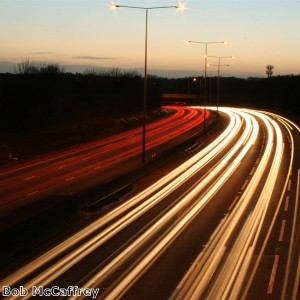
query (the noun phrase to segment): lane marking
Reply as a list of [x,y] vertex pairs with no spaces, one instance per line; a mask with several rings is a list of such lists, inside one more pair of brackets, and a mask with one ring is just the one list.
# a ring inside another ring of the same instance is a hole
[[245,183],[244,181],[244,184],[241,189],[243,191],[246,187],[249,181],[249,179],[246,179]]
[[90,159],[91,156],[89,156],[82,159],[84,161]]
[[70,181],[74,179],[75,179],[75,177],[71,177],[64,180],[67,182]]
[[250,176],[252,176],[256,168],[254,167],[253,167],[250,173]]
[[33,175],[31,176],[30,176],[26,178],[24,178],[24,182],[25,181],[32,179],[36,177],[37,176]]
[[286,220],[283,220],[281,226],[281,228],[279,237],[278,241],[281,242],[283,241],[284,233],[285,232]]
[[66,167],[66,165],[61,165],[63,166],[58,167],[58,169],[61,169]]
[[286,196],[285,206],[284,211],[287,212],[288,210],[289,205],[289,201],[290,197],[288,196]]
[[236,196],[233,202],[229,208],[228,211],[231,211],[232,209],[235,205],[239,198],[239,196]]
[[[298,260],[298,265],[296,273],[294,286],[292,297],[292,300],[296,300],[297,298],[298,288],[300,281],[300,254]],[[298,228],[298,235],[299,237],[300,228]]]
[[[300,169],[298,169],[297,186],[296,197],[295,202],[295,206],[293,222],[292,237],[294,237],[295,235],[296,228],[296,223],[298,208],[299,199],[300,185]],[[298,291],[298,287],[300,279],[300,263],[299,265],[300,260],[300,256],[299,254],[297,273],[296,271],[296,276],[294,282],[292,298],[292,300],[296,300],[297,295]],[[297,241],[297,237],[295,237],[293,241]],[[298,228],[298,234],[299,232],[299,226]]]
[[[293,211],[294,211],[292,223],[292,228],[290,236],[290,243],[287,260],[286,266],[286,271],[285,273],[283,286],[281,294],[281,299],[284,299],[286,293],[288,282],[290,276],[292,265],[292,260],[293,252],[295,251],[296,233],[297,217],[299,201],[300,183],[300,169],[298,169],[297,183],[296,187],[295,206]],[[297,288],[298,290],[298,282],[294,281],[293,291]]]
[[287,191],[290,191],[291,189],[291,178],[288,183],[288,186]]
[[271,274],[269,283],[267,291],[267,294],[272,294],[274,285],[275,278],[278,266],[279,259],[279,255],[275,255],[273,265]]
[[38,190],[35,191],[28,194],[27,195],[27,196],[31,196],[39,192]]
[[96,167],[95,166],[94,170],[97,170],[103,167],[101,165]]
[[259,159],[258,157],[255,163],[257,165],[258,165],[260,161],[260,157]]

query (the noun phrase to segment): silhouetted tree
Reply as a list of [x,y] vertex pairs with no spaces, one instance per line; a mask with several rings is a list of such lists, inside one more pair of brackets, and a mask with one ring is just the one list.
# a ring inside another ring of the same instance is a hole
[[65,67],[63,67],[58,64],[52,63],[48,64],[44,64],[44,63],[40,65],[39,69],[39,73],[44,74],[50,74],[54,75],[58,74],[65,73]]
[[273,65],[267,65],[266,68],[266,73],[269,79],[273,74],[274,65],[273,67]]
[[39,73],[39,69],[35,63],[30,61],[29,59],[22,59],[22,61],[18,63],[16,67],[14,68],[14,72],[18,74],[35,74]]
[[35,62],[30,61],[29,59],[25,59],[18,63],[16,67],[14,69],[14,73],[19,74],[28,74],[26,75],[33,74],[51,74],[53,75],[58,74],[65,73],[65,68],[59,65],[60,64],[51,63],[45,64],[47,63],[42,63],[38,64]]

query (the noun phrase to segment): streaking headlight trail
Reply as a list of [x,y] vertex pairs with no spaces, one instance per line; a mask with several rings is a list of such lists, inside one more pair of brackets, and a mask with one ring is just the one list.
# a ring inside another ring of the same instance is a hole
[[[24,286],[29,292],[33,286],[52,286],[60,282],[79,286],[83,289],[100,289],[99,299],[133,299],[142,293],[144,299],[153,299],[156,292],[148,287],[147,274],[157,274],[150,281],[164,292],[159,296],[171,299],[249,299],[256,297],[268,297],[272,299],[297,299],[300,276],[299,265],[299,204],[300,172],[299,162],[295,154],[300,148],[300,130],[298,125],[283,117],[266,111],[225,107],[220,107],[219,111],[228,122],[221,134],[175,169],[115,208],[88,226],[0,281],[0,286]],[[183,122],[192,117],[198,108],[190,107],[187,117],[179,110]],[[69,283],[70,274],[82,273],[81,277]],[[179,248],[183,260],[172,250]],[[164,259],[170,262],[168,266],[160,267]],[[190,247],[202,244],[199,251]],[[189,130],[177,122],[180,130]],[[177,276],[164,277],[164,273]],[[259,286],[259,292],[252,286]],[[25,298],[33,297],[31,292]],[[209,111],[217,110],[210,106]]]

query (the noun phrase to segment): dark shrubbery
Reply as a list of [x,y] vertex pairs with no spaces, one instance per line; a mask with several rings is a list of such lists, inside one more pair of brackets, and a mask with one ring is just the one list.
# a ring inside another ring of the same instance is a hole
[[58,74],[65,73],[65,68],[55,63],[45,64],[47,63],[37,63],[33,62],[28,59],[27,60],[23,60],[19,63],[17,65],[14,69],[14,72],[17,74]]
[[81,121],[92,118],[98,118],[102,116],[112,115],[116,115],[124,113],[131,113],[142,109],[143,83],[141,76],[132,72],[120,73],[86,74],[74,74],[62,72],[60,68],[53,65],[35,67],[32,65],[27,65],[28,68],[21,68],[21,74],[0,74],[0,131],[3,133],[11,133],[24,132],[38,128],[66,123]]
[[[131,114],[143,110],[143,77],[135,71],[123,71],[119,69],[113,69],[104,71],[96,69],[87,70],[82,74],[65,73],[65,69],[56,64],[37,64],[25,60],[18,64],[14,74],[0,74],[0,134],[20,133],[55,125],[67,124],[109,116],[116,116],[122,114]],[[300,76],[291,75],[266,78],[252,78],[244,79],[232,77],[220,78],[220,105],[228,105],[274,109],[288,111],[300,115]],[[199,83],[189,83],[190,78],[172,79],[162,78],[155,76],[148,76],[148,108],[157,107],[161,104],[160,94],[166,93],[193,94],[199,93]],[[216,87],[217,77],[207,79],[207,105],[216,105]],[[195,104],[203,104],[203,98],[204,78],[198,78],[202,83],[202,92],[201,103]],[[190,104],[196,103],[186,102]]]
[[[220,77],[220,105],[227,106],[234,106],[254,108],[271,109],[295,114],[300,116],[300,75],[289,75],[285,76],[275,76],[268,78],[247,78],[247,79],[231,77]],[[187,81],[192,78],[172,79],[162,79],[165,88],[164,93],[179,93],[188,94],[188,86],[190,94],[200,94],[200,89],[199,80],[200,78],[202,91],[201,102],[196,104],[203,104],[204,78],[202,77],[198,77],[195,84]],[[217,80],[216,76],[211,78],[207,78],[207,105],[216,105],[216,88]]]
[[[65,69],[56,64],[38,64],[27,61],[22,61],[15,70],[15,74],[0,74],[0,162],[6,162],[11,152],[18,157],[26,157],[68,146],[118,131],[127,129],[131,126],[137,126],[139,122],[129,124],[118,116],[127,116],[139,113],[142,117],[143,103],[144,81],[141,75],[134,71],[124,71],[117,69],[105,71],[94,69],[88,70],[82,74],[65,73]],[[220,79],[220,105],[271,109],[300,115],[300,75],[296,76],[280,76],[268,78],[250,78],[246,79],[225,77]],[[204,80],[202,76],[192,83],[190,78],[171,79],[148,76],[148,111],[161,105],[162,101],[161,94],[199,94],[201,81],[202,93],[201,100],[186,100],[187,104],[198,104],[203,105],[203,96]],[[207,78],[207,105],[216,105],[216,87],[217,77]]]
[[300,84],[300,75],[297,76],[292,75],[288,76],[279,76],[267,78],[250,78],[246,79],[230,78],[221,78],[221,98],[223,104],[257,108],[268,109],[292,113],[300,116],[300,92],[299,88]]

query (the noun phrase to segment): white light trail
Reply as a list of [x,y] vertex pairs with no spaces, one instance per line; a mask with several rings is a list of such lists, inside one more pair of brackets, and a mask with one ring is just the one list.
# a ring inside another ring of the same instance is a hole
[[[222,135],[217,139],[188,161],[139,194],[109,213],[86,228],[76,234],[59,245],[20,269],[6,278],[0,281],[0,286],[12,286],[23,278],[34,272],[44,264],[58,256],[97,230],[103,227],[126,212],[128,213],[122,218],[116,221],[109,227],[80,247],[59,261],[53,266],[38,275],[37,278],[34,278],[25,286],[29,288],[33,285],[46,285],[56,278],[71,267],[76,263],[117,233],[140,216],[168,194],[174,190],[174,185],[171,189],[168,186],[163,189],[167,184],[174,183],[175,178],[181,175],[180,179],[177,178],[177,185],[180,185],[180,180],[187,180],[186,169],[194,172],[208,163],[226,144],[230,142],[233,137],[239,129],[241,125],[240,119],[230,113],[230,123]],[[153,201],[153,197],[146,201],[145,199],[158,192]],[[131,209],[140,203],[141,205],[132,210]]]
[[[268,129],[266,149],[254,175],[241,198],[228,217],[216,230],[216,234],[210,240],[203,251],[195,261],[196,267],[193,272],[189,273],[189,277],[185,277],[180,284],[180,288],[173,294],[172,299],[201,299],[209,286],[209,291],[205,298],[210,299],[237,299],[255,247],[264,219],[279,169],[283,150],[282,135],[278,125],[270,119],[261,114],[251,111],[249,112],[262,119]],[[247,217],[243,227],[238,236],[234,238],[234,243],[226,259],[220,254],[219,250],[224,248],[232,236],[234,230],[244,216],[247,208],[263,176],[266,166],[271,159],[273,162],[269,173],[260,196],[254,209]],[[277,140],[276,145],[276,152],[273,159],[271,153],[273,146],[273,131],[271,124],[274,126]],[[219,268],[217,277],[212,281],[216,268]],[[210,268],[211,272],[206,271]]]
[[[251,177],[245,180],[239,196],[233,195],[234,200],[227,213],[214,231],[210,239],[172,295],[172,299],[230,299],[245,298],[257,269],[283,199],[288,186],[288,176],[282,188],[281,196],[276,205],[276,210],[261,249],[254,261],[254,266],[245,287],[245,277],[253,257],[265,220],[281,166],[284,148],[282,131],[278,125],[280,121],[286,129],[291,140],[291,161],[286,175],[291,174],[291,168],[294,155],[294,146],[291,132],[293,128],[300,129],[288,120],[276,115],[252,110],[229,108],[218,108],[230,117],[230,123],[224,132],[213,142],[180,166],[134,197],[125,202],[67,240],[1,281],[0,286],[12,286],[18,283],[29,289],[33,286],[46,286],[132,223],[163,201],[201,170],[216,158],[223,150],[227,151],[210,169],[205,175],[174,202],[172,206],[146,228],[141,228],[128,245],[112,256],[102,267],[83,283],[83,287],[98,287],[111,276],[118,273],[125,263],[133,261],[128,269],[118,276],[118,280],[106,287],[105,298],[116,299],[122,296],[151,266],[189,225],[240,166],[251,148],[256,143],[259,132],[258,119],[266,129],[266,140],[262,156],[258,158],[250,173]],[[294,216],[291,244],[295,248],[296,214]],[[295,295],[295,286],[299,283],[300,271],[298,270],[293,292]],[[286,271],[284,286],[287,285],[290,271]],[[281,228],[280,238],[283,239],[285,224]],[[288,268],[291,269],[291,253],[288,257]],[[225,147],[232,143],[229,150]],[[43,265],[49,266],[42,270]],[[183,120],[189,116],[182,116]],[[299,194],[296,202],[298,206]],[[56,261],[52,266],[51,261]],[[27,282],[21,282],[25,278]]]
[[[144,247],[145,243],[157,233],[167,222],[187,205],[187,203],[192,202],[199,197],[199,193],[207,186],[210,186],[205,195],[197,201],[187,214],[178,221],[173,223],[173,227],[162,239],[157,245],[153,245],[153,249],[146,254],[144,258],[140,259],[126,276],[119,282],[117,282],[116,286],[109,294],[105,296],[109,299],[114,299],[118,298],[142,275],[167,247],[194,218],[203,208],[212,197],[227,180],[238,166],[240,162],[256,139],[258,132],[258,125],[253,118],[243,115],[247,121],[245,130],[241,138],[226,156],[219,163],[215,168],[204,177],[204,179],[197,183],[191,192],[190,192],[182,199],[156,223],[143,234],[139,239],[134,242],[110,263],[87,282],[84,286],[89,287],[97,286],[119,266],[133,256],[135,251]],[[236,159],[229,164],[230,160],[237,151],[240,151]],[[252,131],[251,136],[248,135]],[[247,143],[244,142],[248,139]],[[241,149],[244,144],[245,146]]]
[[[271,113],[264,111],[263,113],[271,116],[281,122],[288,132],[288,136],[291,142],[291,157],[285,184],[284,184],[281,197],[280,198],[275,212],[273,216],[272,222],[270,223],[268,232],[266,235],[265,240],[257,257],[256,262],[254,266],[247,284],[246,284],[242,298],[245,298],[250,288],[250,285],[254,277],[265,248],[268,240],[270,236],[280,209],[282,202],[284,198],[285,191],[287,190],[289,179],[288,175],[292,173],[292,166],[294,162],[294,152],[295,154],[294,145],[294,141],[291,130],[292,128],[296,128],[300,133],[300,128],[296,124],[285,118],[281,116]],[[287,283],[291,267],[291,259],[292,247],[289,247],[289,251],[287,265],[285,272],[284,281],[281,296],[283,300],[285,299]],[[290,201],[287,198],[286,201]],[[296,226],[294,222],[294,227]]]

